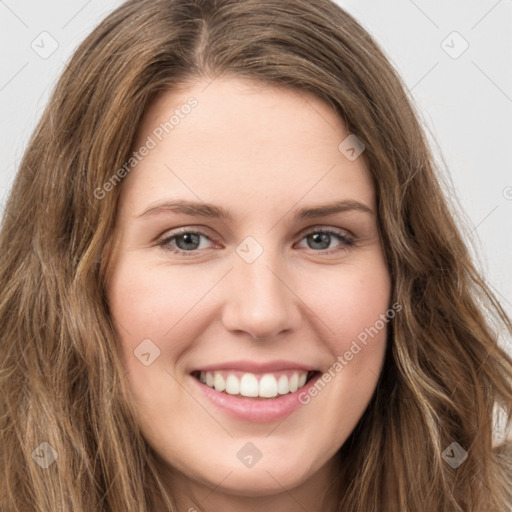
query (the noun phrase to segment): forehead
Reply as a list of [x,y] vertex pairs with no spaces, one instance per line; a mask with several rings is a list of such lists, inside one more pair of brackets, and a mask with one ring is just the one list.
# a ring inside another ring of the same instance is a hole
[[320,200],[337,200],[354,196],[359,200],[374,204],[373,184],[365,165],[363,156],[351,162],[340,150],[339,145],[349,135],[341,119],[329,105],[309,93],[238,79],[218,78],[211,81],[198,81],[178,90],[162,93],[151,102],[139,126],[135,150],[151,141],[152,148],[136,166],[123,184],[122,199],[138,210],[165,195],[209,202],[222,202],[243,210],[250,207],[267,208],[290,205],[306,196],[313,202]]

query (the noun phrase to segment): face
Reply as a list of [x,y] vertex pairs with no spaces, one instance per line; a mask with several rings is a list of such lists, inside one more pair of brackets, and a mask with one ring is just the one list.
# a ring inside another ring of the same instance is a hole
[[[139,151],[140,161],[122,182],[116,237],[120,237],[119,251],[107,289],[108,302],[118,335],[139,425],[148,442],[167,464],[190,482],[215,487],[238,496],[270,495],[284,489],[298,488],[331,471],[334,455],[353,430],[372,397],[383,363],[391,285],[378,230],[375,191],[362,154],[358,159],[337,147],[349,135],[339,117],[324,103],[311,95],[220,77],[211,83],[199,82],[182,91],[164,93],[151,104],[140,126],[136,148],[150,148]],[[161,128],[174,114],[173,128]]]

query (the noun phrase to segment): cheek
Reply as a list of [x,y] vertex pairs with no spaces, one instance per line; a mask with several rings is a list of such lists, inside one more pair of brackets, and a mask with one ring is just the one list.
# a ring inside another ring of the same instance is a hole
[[[302,397],[303,402],[317,415],[324,415],[327,429],[333,428],[330,434],[341,442],[354,427],[367,405],[373,393],[384,362],[388,326],[395,313],[390,304],[391,294],[391,279],[382,258],[377,258],[362,266],[347,266],[338,268],[328,276],[324,277],[312,293],[304,288],[301,293],[307,298],[308,305],[317,317],[317,331],[322,331],[322,341],[330,356],[325,365],[322,377],[311,393]],[[325,403],[332,404],[328,409],[323,408]]]
[[120,261],[108,287],[108,297],[111,313],[121,338],[124,352],[132,352],[146,337],[152,340],[158,345],[162,345],[163,341],[171,336],[176,351],[180,350],[180,334],[184,326],[194,324],[190,321],[197,313],[195,307],[211,286],[206,279],[198,279],[191,281],[191,272],[184,272],[177,267],[161,267],[161,269],[147,268],[147,263],[132,256]]
[[[309,307],[315,314],[317,318],[317,324],[322,326],[323,341],[329,345],[330,353],[341,354],[350,349],[352,340],[359,340],[363,342],[371,338],[368,332],[372,333],[374,338],[380,339],[385,338],[387,322],[382,320],[385,316],[390,306],[391,292],[391,283],[389,273],[381,258],[377,258],[364,265],[340,267],[316,280],[314,289],[311,278],[307,279],[305,275],[302,280],[303,284],[300,293]],[[376,335],[375,328],[380,332]]]
[[[175,267],[155,267],[132,253],[119,259],[107,287],[107,298],[120,343],[120,351],[131,390],[138,422],[145,434],[159,446],[165,441],[165,435],[158,430],[159,424],[155,417],[172,426],[172,417],[168,416],[170,410],[191,408],[188,396],[181,393],[182,388],[179,382],[173,377],[175,364],[190,344],[189,336],[193,337],[196,324],[194,317],[200,314],[193,307],[206,292],[208,287],[204,279],[191,282],[189,274]],[[165,341],[172,338],[172,344]]]
[[[363,286],[359,280],[355,279],[353,283],[348,280],[344,281],[347,286],[343,293],[332,294],[331,298],[336,297],[335,304],[327,301],[320,304],[324,312],[322,319],[336,335],[326,334],[323,341],[330,355],[316,384],[300,395],[299,399],[310,416],[318,419],[314,422],[297,423],[297,427],[302,429],[306,438],[311,439],[311,452],[326,450],[325,442],[329,447],[342,445],[356,426],[368,405],[375,390],[384,362],[389,321],[392,317],[386,316],[389,306],[386,282],[382,281],[380,290],[374,288],[376,281],[370,281]],[[318,439],[318,423],[321,423],[324,440]]]

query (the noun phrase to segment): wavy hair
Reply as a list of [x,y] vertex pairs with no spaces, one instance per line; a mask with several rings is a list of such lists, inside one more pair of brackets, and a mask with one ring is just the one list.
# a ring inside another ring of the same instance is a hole
[[[443,186],[417,112],[400,77],[370,35],[346,12],[330,0],[129,0],[112,13],[81,43],[63,72],[26,149],[7,202],[0,235],[0,509],[4,512],[60,511],[149,512],[157,495],[167,510],[176,510],[158,473],[157,457],[137,429],[119,353],[119,345],[104,292],[115,251],[114,229],[121,182],[100,200],[95,193],[130,157],[136,133],[149,102],[160,92],[185,87],[199,78],[238,77],[313,94],[331,106],[347,126],[366,146],[364,157],[376,187],[380,230],[392,283],[392,301],[402,305],[402,311],[391,321],[383,371],[369,406],[338,454],[340,471],[332,491],[339,496],[339,511],[365,512],[512,511],[512,443],[494,438],[497,410],[509,429],[512,419],[512,361],[499,340],[512,334],[512,323],[475,266]],[[454,441],[467,451],[467,460],[454,470],[441,454]],[[50,445],[57,461],[45,469],[35,462]]]

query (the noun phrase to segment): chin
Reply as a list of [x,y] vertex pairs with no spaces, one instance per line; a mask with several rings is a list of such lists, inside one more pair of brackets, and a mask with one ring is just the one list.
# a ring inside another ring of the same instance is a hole
[[[257,468],[243,469],[226,466],[224,475],[229,475],[222,483],[219,488],[224,492],[237,496],[253,497],[264,496],[270,496],[282,493],[283,488],[289,490],[299,486],[311,475],[303,472],[290,471],[290,467],[277,469],[269,465]],[[214,488],[219,486],[219,481],[212,481],[210,474],[208,481],[203,482],[210,487]]]
[[[227,458],[212,464],[202,464],[195,469],[189,465],[187,469],[188,477],[197,481],[211,488],[215,488],[220,485],[219,490],[233,495],[250,497],[269,496],[283,492],[283,488],[288,490],[299,486],[314,475],[318,468],[312,466],[310,460],[306,457],[301,460],[297,460],[297,450],[289,456],[276,448],[271,457],[263,457],[251,467],[246,467],[237,459]],[[207,461],[212,461],[213,456],[206,456]]]

